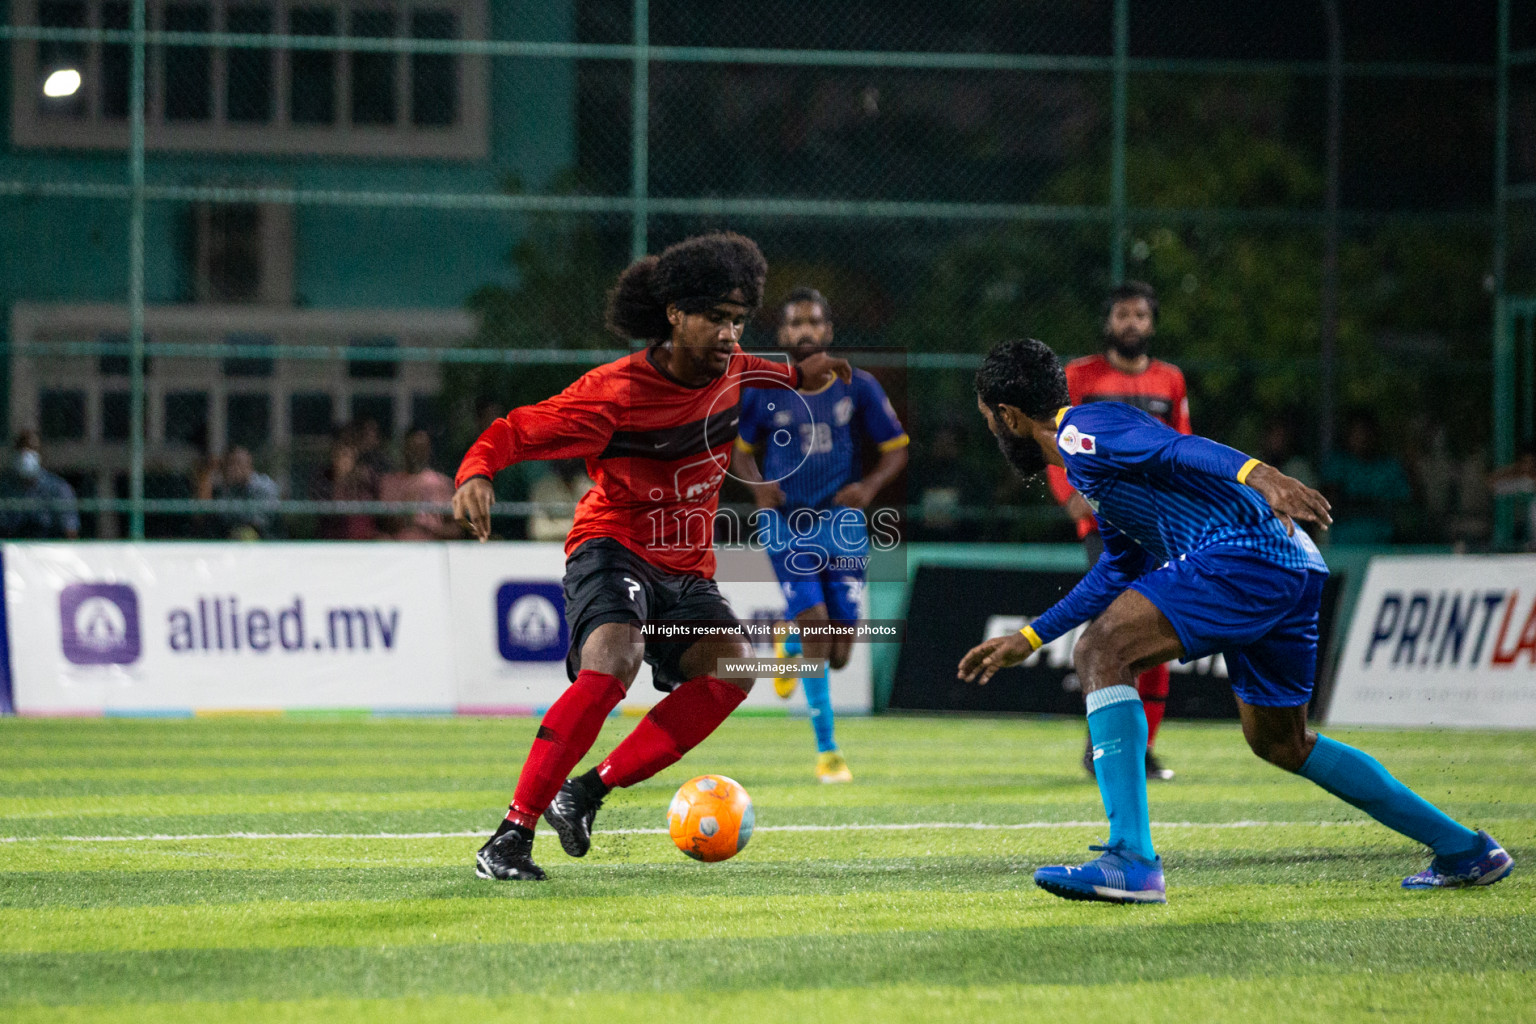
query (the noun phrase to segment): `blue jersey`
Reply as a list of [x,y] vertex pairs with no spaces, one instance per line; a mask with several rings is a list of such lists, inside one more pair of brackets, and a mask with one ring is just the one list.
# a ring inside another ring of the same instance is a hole
[[743,392],[737,441],[748,449],[761,452],[761,474],[764,480],[778,483],[786,495],[786,509],[825,509],[841,487],[860,478],[859,439],[854,436],[854,428],[884,451],[907,444],[907,436],[879,382],[866,371],[855,369],[849,385],[836,378],[817,392],[797,392],[784,388],[748,389]]
[[1065,461],[1068,480],[1094,510],[1105,544],[1104,554],[1076,588],[1031,625],[1043,643],[1097,615],[1136,578],[1168,562],[1218,545],[1247,551],[1280,568],[1300,572],[1328,572],[1319,552],[1300,528],[1291,536],[1261,494],[1239,481],[1257,462],[1239,451],[1198,436],[1180,434],[1144,412],[1121,402],[1100,402],[1064,409],[1057,417],[1057,446]]

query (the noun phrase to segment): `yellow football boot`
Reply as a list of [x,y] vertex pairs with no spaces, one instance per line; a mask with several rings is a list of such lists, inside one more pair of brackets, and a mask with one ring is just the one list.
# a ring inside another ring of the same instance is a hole
[[[776,694],[783,699],[788,699],[794,695],[799,683],[799,678],[795,676],[774,677],[773,684]],[[780,633],[775,635],[774,644],[774,655],[776,659],[787,659],[789,656],[786,643],[787,633]]]
[[824,784],[848,783],[853,781],[852,773],[843,755],[836,749],[819,754],[816,767],[816,773],[820,782]]

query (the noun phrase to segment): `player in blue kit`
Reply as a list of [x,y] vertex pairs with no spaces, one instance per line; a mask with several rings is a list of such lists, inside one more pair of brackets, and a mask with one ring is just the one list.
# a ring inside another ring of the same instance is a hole
[[[786,617],[808,631],[803,638],[792,634],[782,642],[779,653],[826,661],[831,668],[842,669],[851,657],[852,639],[815,636],[816,626],[857,621],[869,549],[864,509],[906,466],[909,439],[879,383],[866,371],[855,370],[850,383],[837,380],[816,391],[796,391],[775,387],[744,391],[733,471],[753,486],[760,532],[786,600]],[[833,329],[830,306],[821,292],[805,287],[794,289],[781,306],[776,340],[795,364],[832,345]],[[853,775],[835,742],[833,713],[826,671],[803,682],[818,751],[817,776],[824,783],[850,782]],[[860,475],[860,439],[877,444],[881,456],[870,473]],[[793,694],[793,679],[774,681],[781,697]]]
[[1316,548],[1292,519],[1331,524],[1328,503],[1317,491],[1242,453],[1198,436],[1182,435],[1129,405],[1110,401],[1069,408],[1066,378],[1054,353],[1041,342],[1005,341],[991,351],[975,378],[979,408],[1009,463],[1027,479],[1056,464],[1093,509],[1105,542],[1104,553],[1079,585],[1020,632],[984,642],[961,659],[959,677],[982,683],[1082,622],[1093,620],[1078,641],[1073,659],[1086,696],[1095,770],[1111,829],[1101,857],[1082,865],[1042,867],[1034,873],[1037,885],[1064,898],[1116,902],[1166,902],[1162,864],[1151,843],[1145,774],[1146,720],[1134,684],[1134,674],[1150,665],[1224,653],[1248,745],[1262,759],[1304,777],[1397,831],[1434,849],[1429,868],[1402,881],[1403,888],[1421,889],[1493,884],[1513,870],[1513,859],[1492,837],[1459,824],[1399,782],[1370,755],[1309,730],[1305,718],[1316,666],[1318,609],[1327,569]]

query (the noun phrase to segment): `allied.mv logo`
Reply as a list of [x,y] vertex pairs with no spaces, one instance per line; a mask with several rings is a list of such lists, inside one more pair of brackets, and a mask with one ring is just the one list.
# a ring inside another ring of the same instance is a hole
[[563,614],[563,590],[559,583],[514,581],[505,583],[498,589],[496,603],[498,647],[501,657],[508,661],[556,661],[564,658],[569,640],[569,630]]
[[77,583],[66,586],[61,592],[59,600],[62,650],[66,660],[78,665],[127,665],[137,661],[142,653],[137,595],[131,586],[120,584]]

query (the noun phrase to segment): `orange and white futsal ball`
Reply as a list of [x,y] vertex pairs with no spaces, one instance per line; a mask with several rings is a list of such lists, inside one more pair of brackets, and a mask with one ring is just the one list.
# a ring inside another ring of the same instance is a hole
[[708,862],[723,861],[733,856],[746,846],[753,832],[755,816],[751,799],[743,787],[732,779],[719,775],[705,775],[690,780],[678,789],[667,811],[670,836],[681,851],[695,859]]

